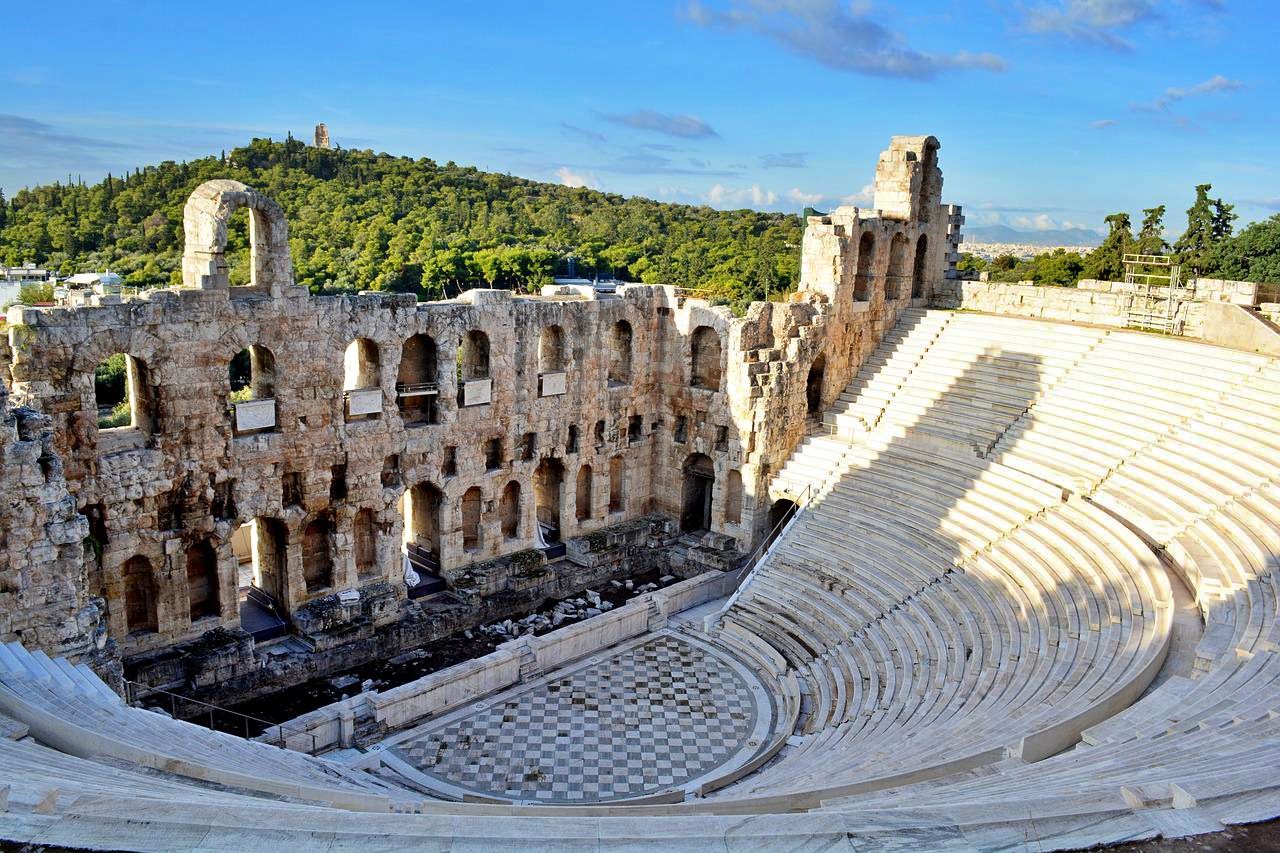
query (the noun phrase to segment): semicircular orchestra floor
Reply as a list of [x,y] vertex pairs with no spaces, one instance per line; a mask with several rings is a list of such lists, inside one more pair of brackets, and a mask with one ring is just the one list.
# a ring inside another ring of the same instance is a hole
[[403,775],[439,795],[460,799],[466,797],[527,803],[576,804],[648,797],[677,789],[692,790],[745,764],[768,737],[774,723],[774,704],[767,690],[745,666],[713,647],[685,635],[664,631],[617,647],[389,738],[381,744],[382,760]]

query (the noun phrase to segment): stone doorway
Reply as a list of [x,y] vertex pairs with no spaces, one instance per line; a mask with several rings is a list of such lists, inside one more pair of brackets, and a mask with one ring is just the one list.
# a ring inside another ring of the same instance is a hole
[[810,418],[820,418],[823,410],[823,396],[825,361],[825,354],[819,354],[813,363],[809,371],[806,382],[806,393],[807,413]]
[[423,482],[410,489],[402,499],[406,550],[411,558],[418,557],[431,571],[438,571],[442,560],[443,545],[441,533],[442,521],[443,494],[434,484]]
[[710,531],[712,523],[712,503],[715,479],[714,464],[710,458],[702,454],[691,454],[682,466],[683,476],[683,487],[681,521],[681,532]]
[[534,474],[535,505],[537,521],[544,541],[548,544],[559,542],[561,537],[561,508],[564,471],[563,465],[558,459],[548,458],[541,461]]

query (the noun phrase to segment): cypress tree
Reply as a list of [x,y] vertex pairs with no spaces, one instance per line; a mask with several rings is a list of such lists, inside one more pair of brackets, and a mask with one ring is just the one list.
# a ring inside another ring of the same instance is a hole
[[1215,242],[1214,204],[1208,195],[1211,184],[1196,185],[1196,196],[1192,206],[1187,211],[1187,228],[1174,244],[1174,250],[1180,263],[1194,271],[1206,268],[1210,254]]
[[1124,273],[1123,255],[1132,248],[1133,239],[1129,214],[1122,212],[1106,216],[1105,221],[1110,227],[1108,235],[1100,246],[1087,256],[1081,277],[1107,281],[1119,280]]

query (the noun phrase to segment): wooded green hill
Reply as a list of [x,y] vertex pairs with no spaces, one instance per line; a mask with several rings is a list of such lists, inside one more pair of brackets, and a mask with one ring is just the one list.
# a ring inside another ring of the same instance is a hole
[[[194,187],[212,178],[235,178],[280,202],[288,218],[296,281],[319,293],[380,289],[413,292],[428,300],[479,285],[533,289],[568,271],[571,257],[576,275],[599,275],[709,289],[720,301],[738,306],[795,288],[803,223],[799,216],[743,210],[720,211],[532,181],[461,166],[354,150],[322,150],[291,139],[281,142],[255,138],[248,146],[188,163],[166,162],[94,184],[54,184],[19,191],[6,204],[0,196],[0,263],[34,262],[65,273],[111,268],[130,285],[150,287],[180,283],[182,207]],[[247,215],[241,210],[229,241],[233,284],[248,281]]]

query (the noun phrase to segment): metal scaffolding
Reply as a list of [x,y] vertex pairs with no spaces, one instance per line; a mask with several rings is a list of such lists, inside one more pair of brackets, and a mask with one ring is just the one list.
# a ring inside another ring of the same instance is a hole
[[1183,303],[1192,300],[1192,288],[1183,286],[1180,275],[1180,265],[1173,262],[1173,257],[1166,255],[1125,254],[1122,258],[1125,266],[1125,283],[1131,286],[1131,300],[1128,312],[1129,326],[1180,335],[1182,320],[1179,309]]

